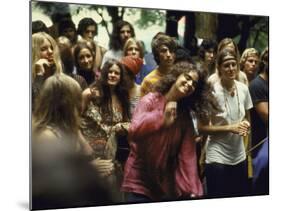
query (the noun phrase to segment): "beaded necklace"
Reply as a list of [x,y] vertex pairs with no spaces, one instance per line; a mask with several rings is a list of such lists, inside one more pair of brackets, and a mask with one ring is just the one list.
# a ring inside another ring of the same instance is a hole
[[[232,121],[237,121],[237,119],[233,118],[231,110],[231,107],[226,95],[226,91],[227,92],[223,86],[224,101],[225,109],[229,116]],[[235,81],[234,84],[234,89],[235,87],[234,91],[236,92],[237,103],[238,109],[238,120],[239,120],[241,112],[240,109],[240,101],[238,93],[238,91]],[[232,96],[232,94],[231,93],[231,97],[233,97],[234,97],[234,95]]]

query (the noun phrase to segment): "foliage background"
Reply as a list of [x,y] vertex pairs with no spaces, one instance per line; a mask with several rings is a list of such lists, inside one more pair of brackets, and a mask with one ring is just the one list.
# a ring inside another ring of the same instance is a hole
[[[229,37],[233,38],[237,43],[241,53],[246,47],[254,47],[261,51],[268,45],[269,29],[269,17],[265,16],[244,15],[220,13],[197,12],[185,10],[146,9],[125,7],[106,6],[91,4],[77,4],[38,2],[32,2],[32,20],[40,19],[37,14],[45,14],[44,21],[53,13],[61,13],[69,11],[72,14],[74,23],[77,25],[81,18],[89,16],[96,20],[99,25],[99,34],[96,39],[103,45],[107,47],[109,36],[112,30],[112,26],[117,20],[122,19],[126,20],[133,24],[136,31],[136,37],[144,42],[148,50],[150,50],[150,43],[152,36],[159,31],[163,31],[171,36],[178,38],[179,42],[187,48],[191,45],[192,39],[195,36],[200,39],[212,38],[220,41],[222,38]],[[52,24],[49,19],[47,25]]]

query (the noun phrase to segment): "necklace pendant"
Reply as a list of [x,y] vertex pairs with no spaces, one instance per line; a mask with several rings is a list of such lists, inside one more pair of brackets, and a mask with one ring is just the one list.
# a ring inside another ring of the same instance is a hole
[[234,97],[235,95],[235,91],[234,90],[230,92],[231,97]]

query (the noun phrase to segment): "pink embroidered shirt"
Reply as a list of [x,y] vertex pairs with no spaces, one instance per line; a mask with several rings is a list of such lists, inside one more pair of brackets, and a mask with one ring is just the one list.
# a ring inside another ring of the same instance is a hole
[[147,196],[154,200],[168,199],[187,198],[192,194],[196,196],[202,196],[203,192],[202,186],[197,172],[196,153],[195,143],[192,137],[192,122],[189,126],[182,135],[177,121],[168,128],[163,128],[164,114],[164,110],[166,102],[164,96],[159,93],[149,93],[141,99],[135,110],[129,130],[129,138],[131,150],[125,166],[124,174],[124,178],[122,186],[122,191],[142,194]]

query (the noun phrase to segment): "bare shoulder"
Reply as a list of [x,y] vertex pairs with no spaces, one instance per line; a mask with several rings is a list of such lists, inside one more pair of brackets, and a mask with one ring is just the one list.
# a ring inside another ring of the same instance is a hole
[[47,128],[41,131],[37,134],[35,142],[36,141],[42,143],[48,142],[49,143],[53,143],[57,142],[59,138],[59,134],[57,132],[50,128]]

